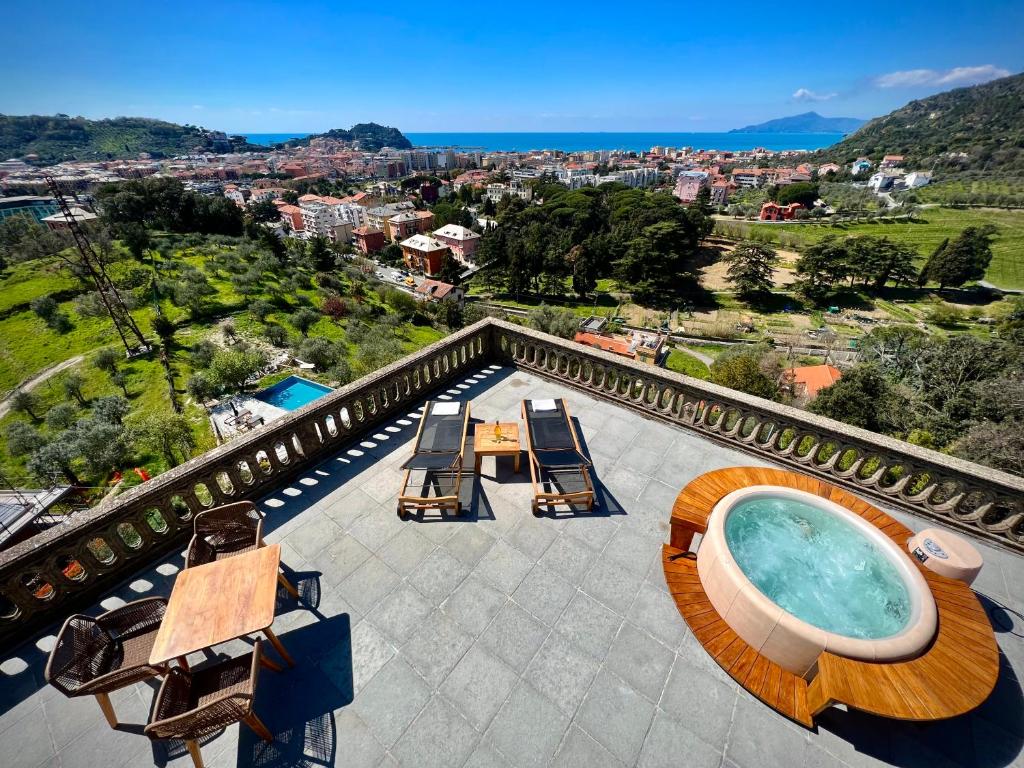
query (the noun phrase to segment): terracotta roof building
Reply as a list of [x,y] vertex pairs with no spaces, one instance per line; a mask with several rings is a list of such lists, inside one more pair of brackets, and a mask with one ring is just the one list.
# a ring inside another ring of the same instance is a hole
[[795,367],[787,370],[787,376],[791,381],[795,397],[800,400],[808,401],[814,398],[820,390],[832,385],[840,379],[842,374],[839,369],[831,365],[819,365]]

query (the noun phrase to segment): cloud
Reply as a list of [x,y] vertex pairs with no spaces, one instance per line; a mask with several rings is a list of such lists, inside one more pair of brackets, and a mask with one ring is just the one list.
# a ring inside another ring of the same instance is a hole
[[793,100],[797,101],[816,102],[826,101],[836,97],[838,94],[834,92],[826,93],[818,93],[806,88],[798,88],[792,95]]
[[943,71],[928,69],[917,69],[891,72],[880,76],[873,80],[876,86],[882,88],[901,88],[921,86],[966,85],[975,85],[1011,75],[1010,71],[991,64],[977,66],[957,67]]

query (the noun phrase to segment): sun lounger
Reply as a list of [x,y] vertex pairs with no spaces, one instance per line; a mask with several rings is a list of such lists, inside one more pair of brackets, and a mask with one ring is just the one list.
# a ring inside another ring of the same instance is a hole
[[[406,470],[398,501],[398,516],[404,519],[408,511],[430,509],[451,510],[457,514],[461,511],[459,494],[470,408],[469,403],[460,401],[428,401],[424,407],[412,457],[401,466]],[[414,472],[417,480],[413,482]]]
[[523,400],[522,415],[526,425],[526,445],[534,494],[532,505],[534,515],[539,515],[541,506],[553,507],[561,505],[573,507],[583,505],[589,510],[593,509],[595,494],[589,471],[590,461],[581,451],[579,441],[568,408],[562,399],[547,400]]

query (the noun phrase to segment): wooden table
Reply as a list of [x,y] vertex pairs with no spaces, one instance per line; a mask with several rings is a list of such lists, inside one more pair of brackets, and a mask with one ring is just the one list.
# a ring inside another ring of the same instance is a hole
[[257,632],[262,632],[290,667],[295,663],[270,628],[274,620],[280,558],[280,544],[273,544],[215,562],[185,569],[177,576],[164,617],[150,656],[150,664],[157,665],[176,659],[182,664],[187,654]]
[[[517,422],[496,424],[490,423],[482,423],[475,426],[474,444],[475,466],[475,471],[478,475],[481,470],[481,460],[483,456],[499,456],[512,455],[514,463],[514,470],[517,474],[520,470],[520,459],[519,426]],[[500,426],[502,438],[498,441],[495,437],[495,426]]]

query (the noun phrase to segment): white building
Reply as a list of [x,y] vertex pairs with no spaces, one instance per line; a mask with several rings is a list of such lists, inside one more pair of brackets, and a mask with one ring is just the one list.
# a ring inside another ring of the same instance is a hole
[[907,174],[904,178],[904,182],[907,188],[916,188],[925,186],[930,183],[932,174],[926,171],[915,171]]
[[515,181],[511,181],[508,185],[497,183],[488,184],[486,190],[486,197],[490,200],[495,203],[499,202],[505,196],[517,197],[523,200],[528,201],[532,199],[532,189],[524,186],[519,182]]

